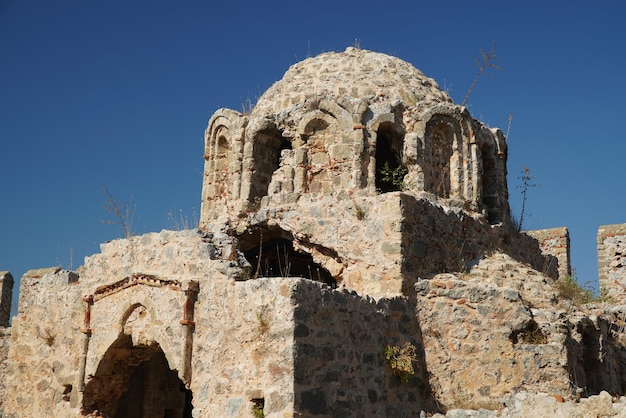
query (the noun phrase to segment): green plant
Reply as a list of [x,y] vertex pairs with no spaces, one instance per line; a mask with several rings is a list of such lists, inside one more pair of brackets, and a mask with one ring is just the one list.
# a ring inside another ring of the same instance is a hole
[[391,345],[386,346],[383,354],[391,368],[393,373],[399,377],[402,383],[408,382],[409,378],[415,374],[413,364],[416,360],[416,347],[410,342],[406,342],[403,346]]
[[522,205],[519,220],[517,224],[517,231],[518,233],[522,231],[523,224],[525,215],[525,210],[527,198],[527,193],[530,188],[538,186],[533,182],[535,177],[530,175],[531,171],[527,166],[524,166],[520,176],[517,178],[522,181],[522,185],[517,187],[522,189]]
[[592,290],[587,287],[584,287],[580,285],[574,276],[569,275],[558,279],[556,283],[559,297],[565,299],[570,300],[577,306],[594,301],[594,295]]
[[402,165],[401,164],[397,166],[392,168],[387,160],[379,171],[380,178],[380,183],[384,185],[390,185],[393,189],[398,190],[403,190],[405,187],[404,178],[408,172],[407,168]]
[[593,300],[594,302],[601,303],[605,303],[614,304],[616,301],[614,297],[610,294],[609,290],[605,287],[600,287],[598,296],[596,296]]
[[263,418],[265,417],[264,412],[264,399],[260,398],[258,399],[253,399],[251,400],[252,404],[252,413],[255,418]]

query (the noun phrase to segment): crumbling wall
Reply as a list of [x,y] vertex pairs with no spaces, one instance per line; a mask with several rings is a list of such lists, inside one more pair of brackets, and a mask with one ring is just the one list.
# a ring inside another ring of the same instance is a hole
[[553,256],[558,264],[558,276],[562,278],[564,277],[571,276],[570,249],[570,241],[569,232],[566,227],[560,227],[558,228],[545,229],[539,230],[525,231],[524,233],[530,236],[538,241],[540,249],[544,254]]
[[11,336],[11,328],[0,328],[0,416],[4,416],[4,396],[6,388],[6,378],[9,366],[8,355],[9,350],[10,346]]
[[599,284],[601,292],[605,291],[617,300],[622,300],[626,295],[626,224],[614,224],[614,225],[599,226],[597,237],[598,264]]
[[28,271],[21,279],[18,312],[14,318],[11,330],[11,342],[8,354],[8,366],[5,377],[6,389],[4,396],[4,409],[6,417],[41,416],[76,416],[79,403],[79,397],[77,389],[79,356],[81,351],[79,336],[79,326],[82,320],[83,309],[80,297],[81,293],[76,273],[55,268]]
[[430,384],[440,403],[448,408],[497,409],[504,395],[521,390],[548,392],[567,396],[570,390],[570,383],[566,368],[568,360],[564,344],[567,334],[564,318],[551,311],[528,307],[518,290],[474,281],[459,280],[455,275],[443,274],[428,280],[421,280],[415,285],[418,297],[418,316],[422,330],[427,367],[431,375]]

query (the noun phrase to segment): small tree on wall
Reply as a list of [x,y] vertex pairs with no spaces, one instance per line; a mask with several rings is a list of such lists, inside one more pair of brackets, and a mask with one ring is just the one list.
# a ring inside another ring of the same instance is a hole
[[132,236],[132,227],[134,211],[134,206],[132,203],[132,196],[128,201],[123,202],[112,195],[105,185],[101,185],[102,190],[105,198],[105,203],[102,208],[115,218],[114,220],[101,220],[100,223],[111,224],[116,224],[121,227],[125,238],[128,238]]
[[522,203],[520,215],[519,220],[517,226],[517,231],[520,232],[522,231],[523,224],[525,217],[525,213],[527,197],[527,193],[530,188],[538,186],[533,182],[535,177],[530,175],[531,171],[527,166],[524,166],[522,170],[521,175],[517,178],[522,181],[522,184],[517,187],[522,189]]

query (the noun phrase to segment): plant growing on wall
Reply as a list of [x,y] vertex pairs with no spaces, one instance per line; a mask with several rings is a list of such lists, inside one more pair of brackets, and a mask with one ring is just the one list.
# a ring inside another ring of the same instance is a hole
[[410,342],[406,342],[403,346],[393,345],[388,345],[384,351],[384,356],[392,370],[393,374],[397,375],[400,379],[402,383],[408,382],[409,378],[415,374],[413,364],[416,360],[416,347]]
[[115,218],[115,220],[101,220],[100,223],[111,224],[118,224],[122,228],[125,238],[130,238],[133,234],[132,229],[133,217],[135,208],[132,202],[132,195],[129,201],[123,202],[110,193],[106,186],[102,185],[101,187],[105,198],[105,203],[102,208]]
[[482,49],[479,50],[480,58],[475,58],[477,65],[479,69],[476,75],[461,104],[461,106],[465,106],[468,100],[480,77],[484,74],[489,75],[486,71],[489,67],[496,70],[500,70],[502,68],[492,62],[497,59],[497,55],[495,53],[495,42],[494,42],[491,49],[487,52]]
[[517,231],[520,232],[522,231],[523,224],[525,217],[525,212],[527,197],[527,193],[530,188],[538,186],[532,181],[536,178],[531,175],[531,170],[526,166],[524,166],[520,176],[518,178],[522,181],[522,185],[517,187],[522,189],[522,205],[519,220],[517,224]]
[[386,161],[379,171],[379,180],[380,184],[384,186],[389,186],[385,189],[396,190],[400,191],[404,189],[404,178],[408,172],[407,168],[401,164],[395,167],[391,167],[391,165]]

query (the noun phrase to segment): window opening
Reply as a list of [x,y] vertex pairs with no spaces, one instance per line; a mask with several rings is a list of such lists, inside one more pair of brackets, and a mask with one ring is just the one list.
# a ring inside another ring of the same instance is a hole
[[256,204],[260,199],[268,194],[268,189],[274,172],[279,168],[281,159],[281,152],[286,149],[292,149],[291,143],[287,138],[283,138],[280,131],[276,130],[266,130],[258,133],[254,140],[253,147],[253,172],[251,189],[249,197],[249,201]]
[[401,191],[404,187],[404,178],[407,173],[406,167],[401,163],[402,137],[394,136],[391,124],[384,124],[379,129],[377,133],[375,160],[376,158],[376,172],[375,185],[377,190],[381,193],[385,193],[395,191]]
[[486,145],[481,148],[483,172],[482,175],[482,203],[487,212],[487,219],[490,224],[495,224],[502,221],[501,212],[498,207],[498,199],[497,172],[495,158],[492,147]]

